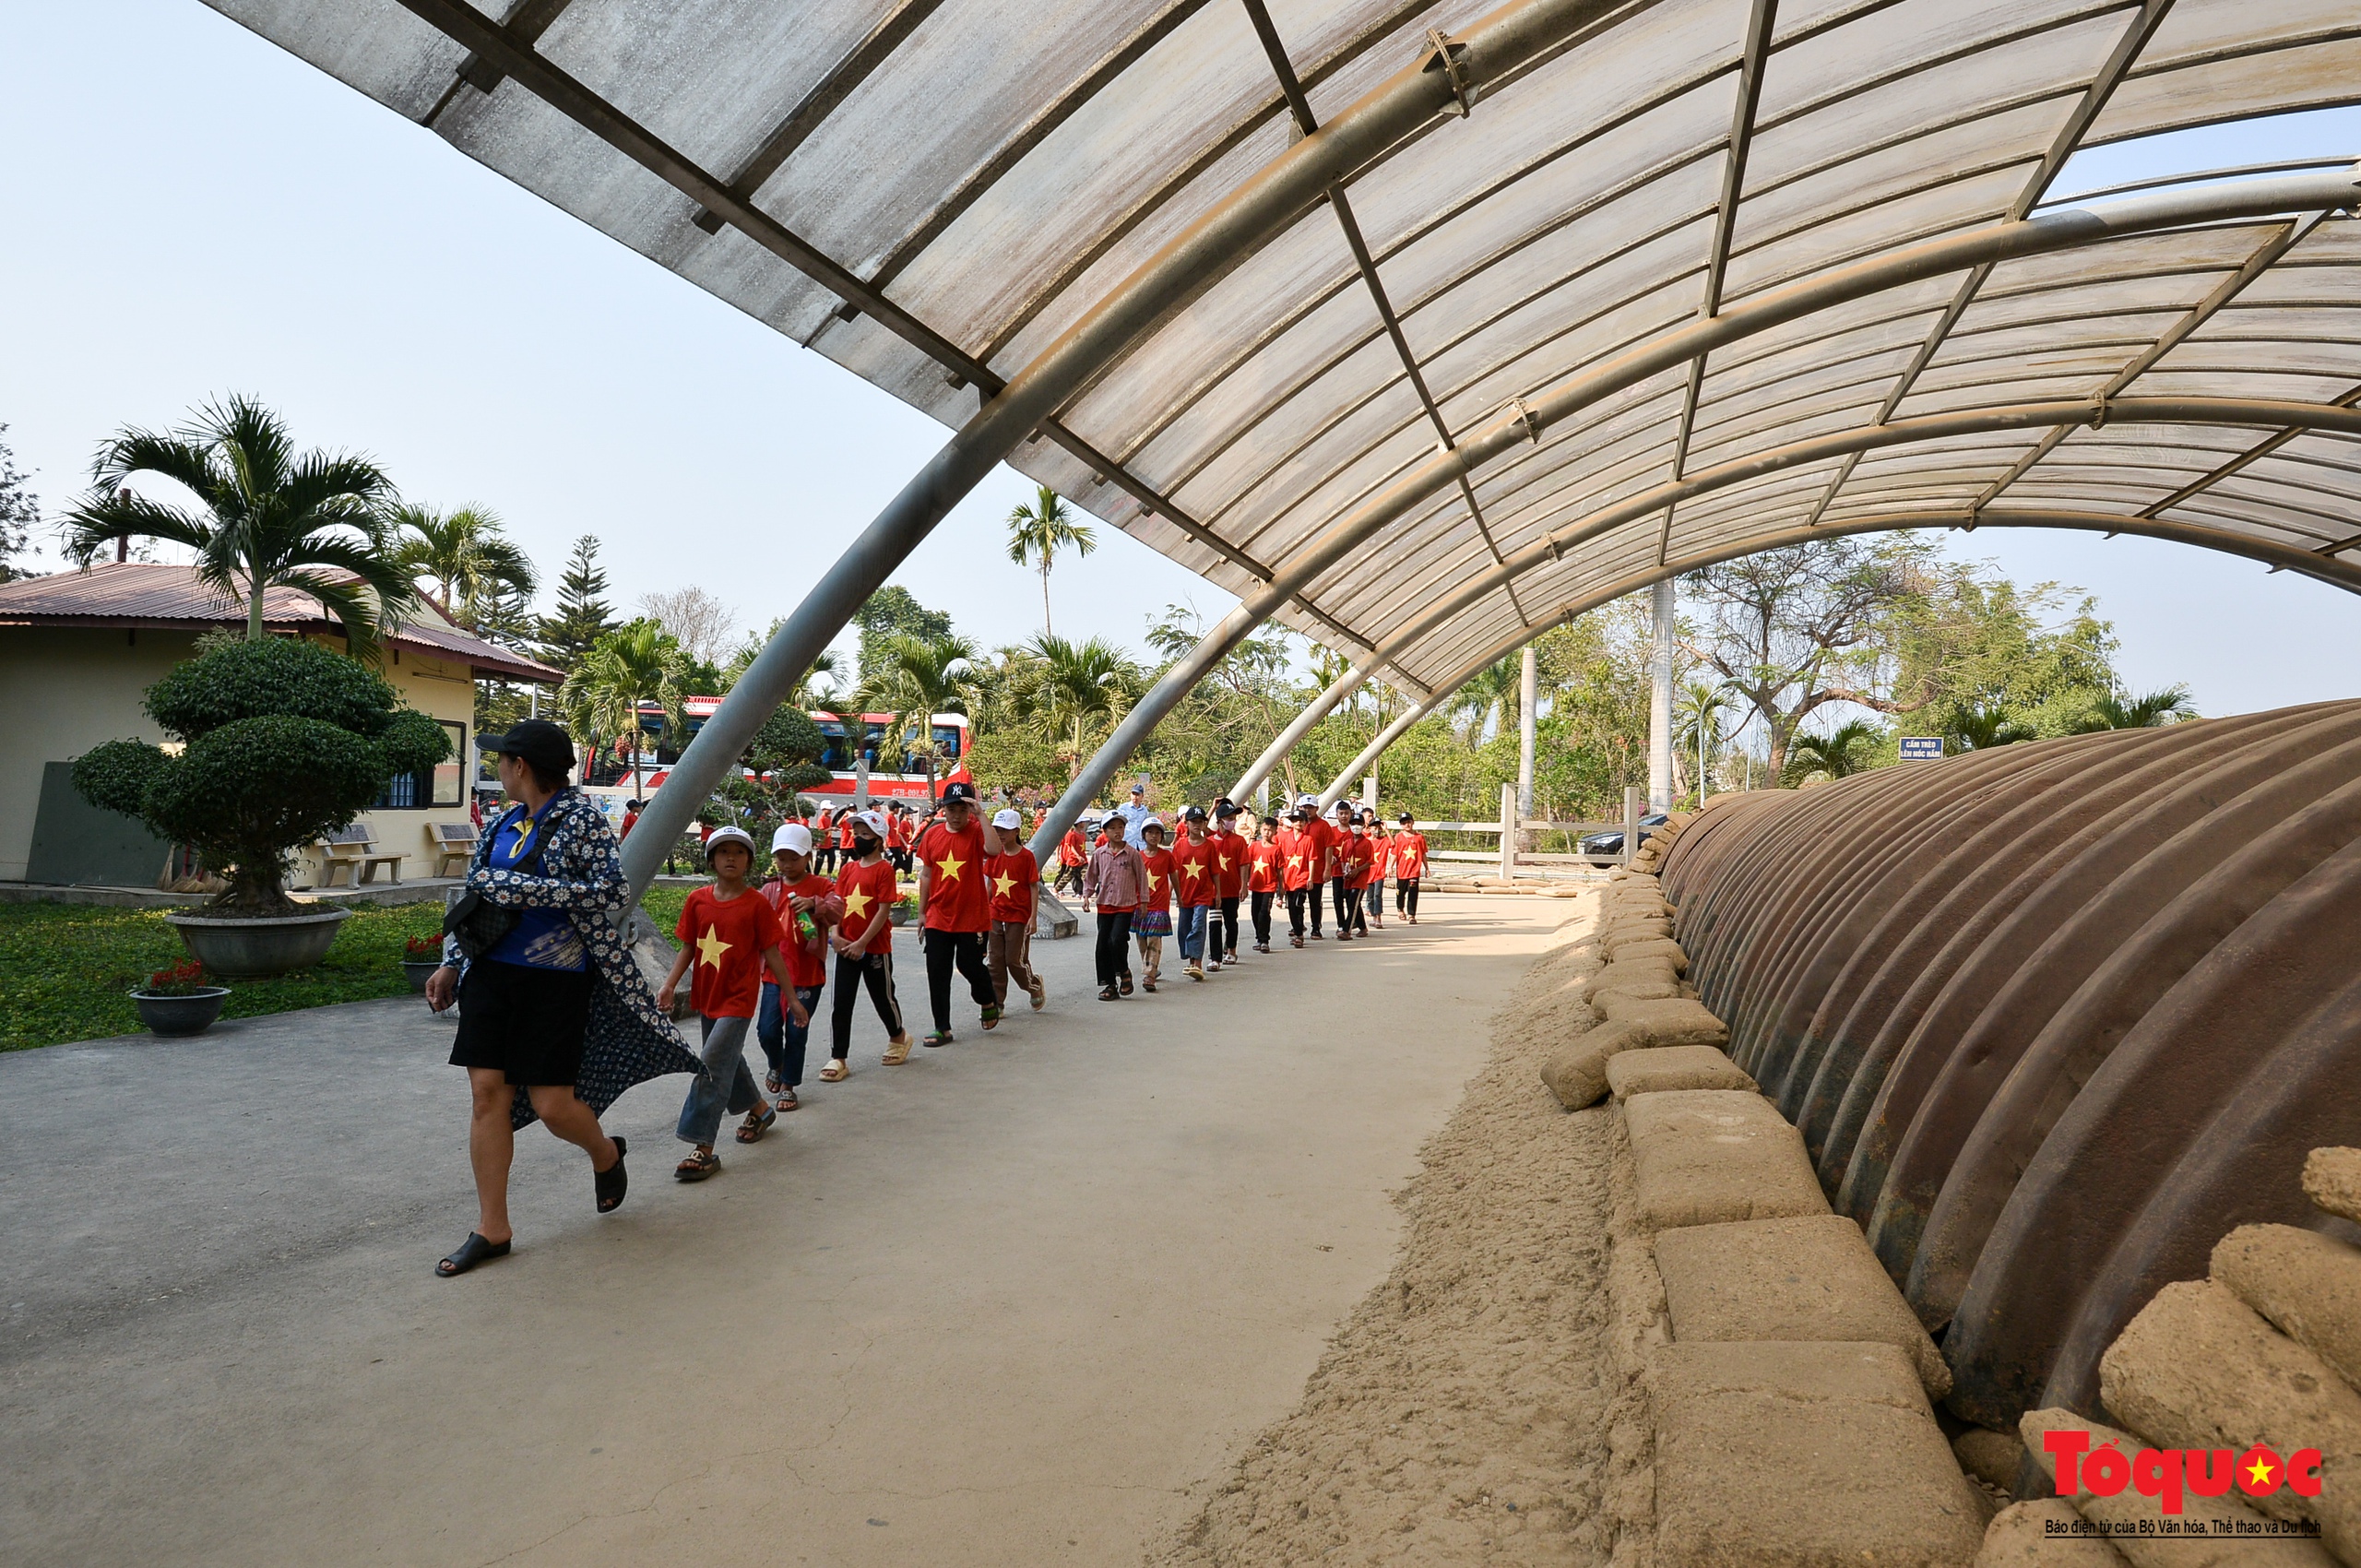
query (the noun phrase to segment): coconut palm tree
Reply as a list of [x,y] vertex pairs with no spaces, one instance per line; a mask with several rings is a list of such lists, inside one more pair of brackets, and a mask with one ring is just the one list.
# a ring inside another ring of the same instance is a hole
[[1721,717],[1735,706],[1735,690],[1727,683],[1691,680],[1684,684],[1678,695],[1675,718],[1676,727],[1673,748],[1675,757],[1685,761],[1689,745],[1694,745],[1698,775],[1695,787],[1701,803],[1707,796],[1712,755],[1721,743]]
[[1505,726],[1517,712],[1521,697],[1521,668],[1518,657],[1509,656],[1484,670],[1463,685],[1453,699],[1453,712],[1468,718],[1467,742],[1471,748],[1480,744],[1484,732],[1497,713]]
[[1008,514],[1009,558],[1022,567],[1038,558],[1044,601],[1044,636],[1051,634],[1050,579],[1054,554],[1068,548],[1083,557],[1096,551],[1095,531],[1075,518],[1075,514],[1050,486],[1041,485],[1032,505],[1020,504]]
[[[235,396],[203,406],[178,430],[163,434],[126,426],[101,445],[92,469],[94,489],[64,517],[65,553],[82,568],[127,535],[162,540],[192,550],[198,579],[222,595],[246,603],[248,641],[264,637],[264,596],[273,587],[292,588],[318,600],[357,655],[374,656],[382,636],[415,601],[415,590],[382,515],[395,492],[384,471],[364,457],[318,451],[296,454],[283,420],[256,402]],[[143,498],[125,487],[141,474],[173,481],[197,497],[196,508]]]
[[676,640],[652,620],[642,619],[601,637],[561,686],[557,700],[582,731],[594,737],[628,741],[632,746],[634,794],[640,792],[641,705],[652,701],[660,708],[658,745],[678,737],[685,729],[682,687],[689,673],[689,661]]
[[2091,714],[2076,727],[2076,733],[2158,727],[2197,716],[2192,697],[2187,686],[2178,684],[2135,697],[2110,693],[2097,700]]
[[1787,781],[1792,785],[1821,779],[1837,779],[1867,769],[1870,754],[1884,737],[1882,731],[1865,721],[1855,719],[1824,734],[1800,733],[1791,741],[1786,760]]
[[1070,781],[1079,771],[1080,765],[1137,700],[1143,674],[1121,648],[1101,637],[1076,643],[1044,634],[1028,645],[1027,652],[1038,662],[1024,698],[1027,714],[1062,732],[1057,751],[1068,762]]
[[897,633],[873,641],[854,697],[863,711],[887,711],[897,715],[907,753],[924,763],[931,790],[933,754],[931,721],[933,712],[968,713],[975,694],[973,686],[981,670],[981,655],[973,641],[957,634],[927,637]]
[[459,624],[474,630],[486,609],[506,599],[529,599],[538,589],[538,576],[527,554],[504,536],[499,517],[488,509],[468,505],[447,513],[427,506],[405,504],[389,509],[386,522],[399,540],[395,560],[414,582],[430,588],[442,610]]

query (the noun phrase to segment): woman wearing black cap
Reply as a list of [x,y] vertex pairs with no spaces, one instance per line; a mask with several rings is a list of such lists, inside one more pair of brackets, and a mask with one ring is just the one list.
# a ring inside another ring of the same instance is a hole
[[437,1013],[463,1001],[451,1063],[468,1068],[473,1101],[469,1146],[481,1205],[478,1228],[436,1267],[447,1278],[509,1253],[512,1240],[506,1199],[515,1130],[536,1119],[591,1156],[598,1211],[610,1212],[623,1202],[626,1183],[623,1140],[604,1134],[598,1116],[630,1086],[662,1075],[702,1070],[650,993],[614,920],[631,902],[613,833],[598,807],[567,781],[575,755],[565,732],[548,721],[527,720],[481,742],[498,756],[501,783],[517,803],[479,839],[465,885],[474,897],[453,908],[442,965],[428,980],[427,1001]]

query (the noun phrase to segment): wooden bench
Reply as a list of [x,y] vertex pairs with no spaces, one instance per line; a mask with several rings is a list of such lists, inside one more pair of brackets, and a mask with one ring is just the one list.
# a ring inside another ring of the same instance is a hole
[[399,865],[409,857],[399,853],[376,852],[374,837],[367,827],[355,823],[337,831],[320,843],[323,865],[320,886],[334,886],[338,871],[351,872],[354,885],[372,883],[379,866],[387,869],[389,883],[399,883]]
[[479,830],[472,822],[430,824],[428,829],[435,863],[434,876],[445,877],[463,873],[480,838]]

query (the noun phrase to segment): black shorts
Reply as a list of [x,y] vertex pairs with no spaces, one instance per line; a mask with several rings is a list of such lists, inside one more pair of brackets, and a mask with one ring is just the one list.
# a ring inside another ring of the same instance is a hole
[[547,969],[482,959],[469,966],[458,991],[460,1012],[450,1064],[503,1071],[511,1086],[574,1086],[577,1080],[587,1028],[591,986],[590,972]]

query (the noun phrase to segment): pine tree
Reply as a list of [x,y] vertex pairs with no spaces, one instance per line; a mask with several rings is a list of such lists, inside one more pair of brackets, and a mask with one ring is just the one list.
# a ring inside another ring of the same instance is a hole
[[558,584],[555,612],[540,622],[541,656],[544,661],[569,670],[578,663],[599,639],[620,625],[603,597],[609,587],[607,576],[595,563],[600,543],[595,536],[584,535],[578,539]]

